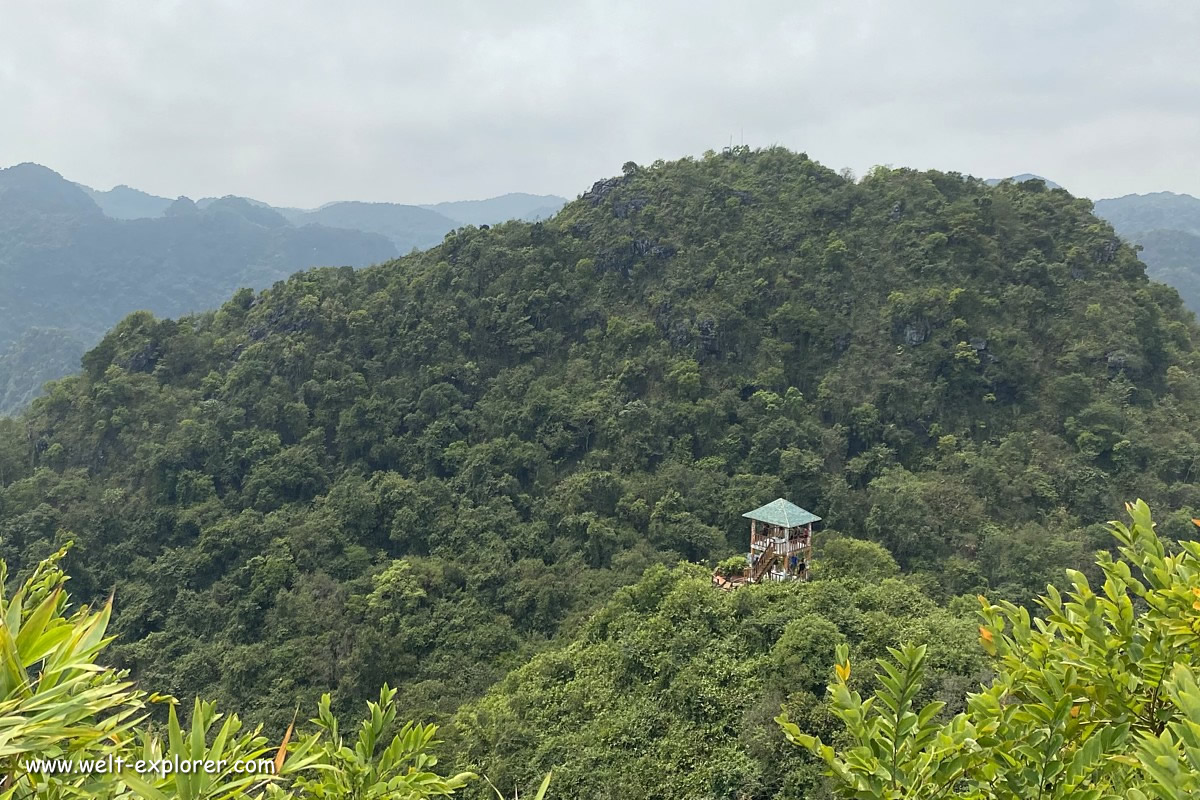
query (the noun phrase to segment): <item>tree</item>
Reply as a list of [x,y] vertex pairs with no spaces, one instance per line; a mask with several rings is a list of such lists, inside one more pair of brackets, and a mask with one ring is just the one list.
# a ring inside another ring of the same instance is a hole
[[[141,719],[146,700],[119,671],[93,669],[93,659],[106,643],[105,634],[111,614],[111,599],[97,612],[85,607],[68,614],[63,572],[56,566],[66,553],[66,547],[41,563],[11,598],[3,595],[8,566],[0,561],[0,713],[0,756],[5,766],[0,788],[0,799],[19,798],[35,790],[44,795],[65,790],[57,778],[23,772],[20,761],[27,756],[80,759],[104,755],[111,749],[110,740],[124,736]],[[90,776],[74,788],[81,791],[91,784]]]
[[[378,703],[371,703],[353,748],[344,743],[326,695],[321,702],[315,732],[292,743],[291,725],[278,748],[270,747],[261,727],[245,731],[237,715],[227,716],[210,740],[210,731],[222,717],[212,703],[196,700],[188,728],[180,723],[173,698],[138,691],[122,672],[96,664],[96,656],[112,640],[105,638],[113,601],[96,612],[86,607],[71,611],[65,589],[66,576],[57,566],[67,547],[41,563],[11,598],[2,594],[8,566],[0,560],[0,756],[0,800],[109,798],[116,800],[212,800],[237,797],[359,800],[400,797],[412,800],[450,796],[476,776],[465,772],[446,779],[431,771],[438,760],[428,752],[435,743],[436,727],[409,723],[396,729],[395,690],[383,686]],[[145,724],[150,703],[170,703],[164,739]],[[118,764],[116,769],[86,767],[76,772],[46,767],[47,762]],[[173,770],[174,758],[212,767]],[[267,761],[271,769],[245,770],[238,765]],[[159,764],[159,769],[136,769],[136,763]]]
[[385,685],[380,691],[379,702],[368,703],[368,717],[360,724],[357,737],[349,742],[342,737],[337,720],[331,712],[329,694],[322,698],[316,723],[319,733],[325,737],[322,747],[322,764],[334,768],[316,770],[296,782],[301,797],[344,800],[367,800],[371,798],[419,798],[449,796],[477,776],[470,773],[462,773],[445,779],[432,771],[438,760],[428,753],[435,741],[436,727],[408,723],[395,732],[389,743],[385,735],[396,726],[396,691]]
[[817,549],[812,575],[816,579],[847,578],[857,578],[861,580],[881,580],[895,576],[900,572],[896,562],[886,548],[874,542],[846,537],[830,538],[829,533],[824,531],[816,539]]
[[787,738],[824,759],[840,795],[881,800],[1052,798],[1181,800],[1200,792],[1200,635],[1200,542],[1183,542],[1170,554],[1155,532],[1148,505],[1140,501],[1127,507],[1133,524],[1110,523],[1121,558],[1102,552],[1096,562],[1105,578],[1101,594],[1094,593],[1083,573],[1068,571],[1073,585],[1065,597],[1051,585],[1037,604],[1042,613],[1036,620],[1024,607],[981,599],[980,643],[993,659],[996,676],[989,686],[969,696],[967,710],[946,721],[940,720],[941,701],[916,706],[925,670],[926,646],[891,648],[891,658],[879,660],[878,689],[864,701],[845,645],[839,645],[830,692],[834,711],[844,724],[850,745],[839,751],[797,728],[783,713],[777,718]]

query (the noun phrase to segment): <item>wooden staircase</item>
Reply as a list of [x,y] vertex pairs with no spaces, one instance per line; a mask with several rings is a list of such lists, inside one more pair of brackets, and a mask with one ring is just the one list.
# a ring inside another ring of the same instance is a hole
[[750,572],[749,581],[753,583],[759,582],[775,563],[778,557],[773,541],[769,542],[757,561],[752,566]]

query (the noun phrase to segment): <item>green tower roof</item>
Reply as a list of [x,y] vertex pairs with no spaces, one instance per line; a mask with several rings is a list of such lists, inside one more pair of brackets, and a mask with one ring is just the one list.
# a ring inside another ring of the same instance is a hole
[[743,517],[773,525],[788,528],[796,527],[819,521],[820,517],[780,497],[772,502],[742,515]]

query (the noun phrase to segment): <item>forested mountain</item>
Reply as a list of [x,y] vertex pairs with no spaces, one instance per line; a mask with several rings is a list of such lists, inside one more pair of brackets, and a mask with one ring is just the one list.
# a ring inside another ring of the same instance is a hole
[[69,182],[45,167],[26,163],[0,172],[0,415],[15,413],[40,392],[44,383],[79,370],[80,356],[125,314],[142,309],[172,317],[217,306],[239,287],[263,288],[305,267],[331,265],[363,266],[441,242],[446,233],[464,224],[481,225],[519,218],[540,219],[553,215],[565,200],[551,196],[512,194],[490,199],[425,207],[387,203],[338,202],[313,210],[279,208],[241,197],[169,200],[122,185],[103,192]]
[[1148,275],[1178,289],[1186,306],[1200,314],[1200,200],[1189,195],[1169,192],[1159,192],[1095,201],[1095,213],[1110,222],[1125,239],[1142,247],[1141,258],[1146,264]]
[[116,220],[105,215],[85,191],[45,167],[25,164],[0,171],[0,410],[0,414],[21,408],[47,381],[79,370],[79,357],[124,315],[143,308],[172,317],[217,306],[240,286],[265,287],[304,267],[321,264],[367,265],[396,255],[395,246],[378,235],[317,225],[293,226],[276,213],[233,198],[219,201],[202,210],[185,198],[175,201],[159,219]]
[[59,328],[29,327],[0,354],[0,414],[25,408],[41,391],[44,383],[78,371],[84,344],[76,335]]
[[[1170,192],[1159,192],[1141,195],[1134,194],[1094,201],[1094,214],[1109,222],[1124,239],[1142,247],[1140,258],[1146,265],[1147,273],[1152,279],[1168,284],[1179,291],[1186,307],[1200,314],[1200,200],[1189,195]],[[1043,181],[1048,188],[1062,188],[1057,184],[1028,172],[1008,179],[1015,183],[1031,180]],[[1003,179],[988,179],[987,184],[996,185]]]
[[1200,199],[1188,195],[1164,191],[1140,195],[1133,194],[1115,198],[1098,200],[1095,204],[1096,214],[1107,220],[1123,235],[1156,230],[1178,230],[1200,236]]
[[[0,423],[0,555],[17,570],[75,540],[66,562],[78,598],[116,597],[114,659],[147,685],[188,698],[198,693],[281,728],[327,689],[343,714],[391,682],[407,715],[435,719],[457,713],[454,736],[467,758],[514,777],[567,760],[575,797],[605,797],[587,772],[618,778],[621,766],[588,745],[636,755],[641,797],[708,797],[703,788],[750,782],[753,797],[785,796],[816,774],[810,760],[775,775],[764,769],[781,742],[765,733],[779,701],[829,722],[819,694],[828,643],[844,640],[865,655],[908,635],[936,639],[938,690],[957,703],[978,678],[962,594],[1025,601],[1066,567],[1085,568],[1124,499],[1138,495],[1174,512],[1159,519],[1163,534],[1178,537],[1199,507],[1200,331],[1172,288],[1147,280],[1141,263],[1084,201],[1038,182],[987,184],[955,174],[879,168],[856,182],[784,149],[733,151],[622,170],[546,221],[460,229],[435,248],[371,268],[309,270],[261,292],[242,290],[218,310],[173,321],[132,314],[83,359],[84,373],[58,383],[20,419]],[[743,512],[784,495],[825,517],[818,580],[716,595],[701,570],[672,564],[719,559],[745,549]],[[686,741],[702,725],[710,739]]]
[[1129,236],[1130,240],[1142,248],[1139,257],[1147,264],[1147,273],[1154,279],[1175,287],[1179,292],[1186,306],[1195,312],[1200,313],[1200,236],[1181,230],[1160,229],[1142,232]]

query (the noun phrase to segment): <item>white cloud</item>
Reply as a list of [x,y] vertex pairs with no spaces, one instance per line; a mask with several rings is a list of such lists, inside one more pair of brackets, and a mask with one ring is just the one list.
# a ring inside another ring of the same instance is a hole
[[122,2],[56,3],[9,0],[0,9],[0,162],[39,161],[76,180],[105,188],[120,181],[163,195],[247,194],[280,204],[311,205],[338,198],[429,202],[525,190],[573,195],[630,159],[642,162],[693,154],[742,138],[751,145],[780,144],[805,151],[830,166],[863,169],[877,163],[958,170],[985,176],[1037,171],[1089,197],[1162,189],[1200,193],[1200,159],[1194,158],[1200,119],[1200,8],[1191,4],[1132,2],[795,2],[388,2]]

